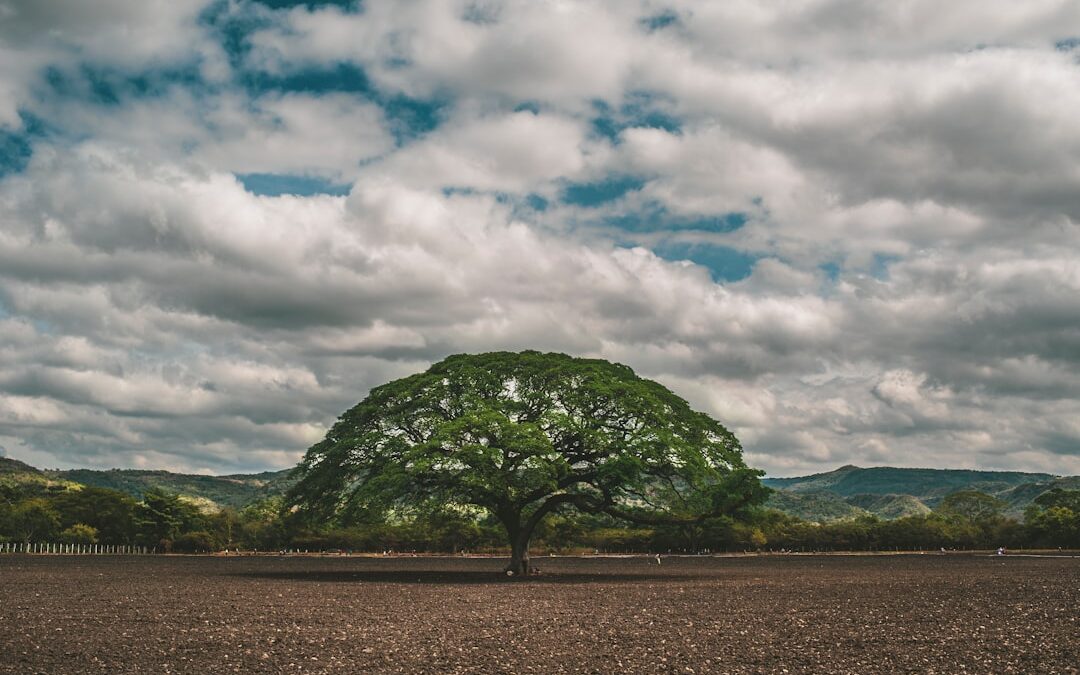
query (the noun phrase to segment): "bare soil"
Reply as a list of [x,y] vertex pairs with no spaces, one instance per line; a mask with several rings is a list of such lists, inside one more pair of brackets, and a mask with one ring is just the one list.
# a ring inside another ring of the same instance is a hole
[[703,558],[610,558],[533,558],[544,574],[512,581],[498,574],[502,560],[462,558],[256,557],[85,557],[0,555],[0,673],[400,672],[409,673],[727,673],[760,672],[1077,673],[1080,666],[1080,559],[972,555],[814,556]]

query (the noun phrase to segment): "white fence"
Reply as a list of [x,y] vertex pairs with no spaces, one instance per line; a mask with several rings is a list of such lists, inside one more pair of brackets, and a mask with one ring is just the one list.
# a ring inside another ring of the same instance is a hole
[[75,544],[40,542],[2,542],[0,546],[0,554],[7,553],[82,555],[145,555],[151,553],[151,549],[143,546],[98,544]]

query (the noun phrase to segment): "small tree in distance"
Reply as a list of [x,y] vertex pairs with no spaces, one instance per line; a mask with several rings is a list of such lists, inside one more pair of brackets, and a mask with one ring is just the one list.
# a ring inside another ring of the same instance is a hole
[[528,351],[452,356],[421,373],[374,388],[366,399],[342,415],[323,441],[310,448],[299,468],[299,480],[286,496],[286,504],[311,517],[352,522],[436,507],[478,507],[491,513],[504,527],[511,550],[510,574],[529,573],[528,549],[534,531],[547,515],[566,509],[607,514],[633,522],[652,524],[692,524],[762,502],[768,491],[757,479],[762,473],[744,466],[738,441],[727,429],[658,383],[637,377],[629,367],[604,361]]

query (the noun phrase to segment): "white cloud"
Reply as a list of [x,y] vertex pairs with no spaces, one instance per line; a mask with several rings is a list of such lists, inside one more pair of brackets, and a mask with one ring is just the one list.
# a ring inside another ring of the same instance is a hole
[[449,187],[520,193],[535,188],[543,189],[547,183],[558,178],[574,177],[585,169],[590,160],[589,154],[603,151],[587,142],[585,126],[579,121],[555,115],[518,112],[491,116],[473,116],[451,120],[431,134],[396,153],[385,161],[370,166],[361,179],[361,185],[370,177],[379,180],[391,179],[402,184],[432,189]]
[[[844,462],[1078,471],[1079,315],[1080,72],[1074,51],[1054,47],[1080,19],[1077,3],[801,1],[705,3],[365,2],[361,11],[305,6],[280,11],[243,2],[218,6],[219,18],[257,27],[237,44],[226,45],[202,3],[0,2],[0,127],[28,132],[34,156],[0,181],[0,442],[10,454],[45,464],[239,470],[288,465],[341,412],[374,386],[454,352],[537,347],[617,360],[659,379],[736,430],[751,462],[778,474],[827,469]],[[265,197],[243,190],[237,172],[297,175],[353,184],[349,196]],[[706,267],[657,257],[671,245],[731,247],[756,258],[749,277],[717,284]],[[336,72],[345,63],[371,85],[340,91],[255,85]],[[633,176],[632,189],[592,204],[560,204],[568,184],[600,185],[613,176]],[[401,95],[442,101],[434,129],[403,120]],[[746,213],[742,228],[709,228],[709,217]]]

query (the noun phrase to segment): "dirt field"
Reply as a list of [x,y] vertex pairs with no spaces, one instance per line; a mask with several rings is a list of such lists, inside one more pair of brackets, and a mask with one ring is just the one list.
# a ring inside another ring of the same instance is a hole
[[543,576],[513,582],[497,576],[498,560],[439,558],[0,557],[0,673],[212,672],[603,673],[851,672],[1077,672],[1080,665],[1080,558],[909,555],[846,557],[666,558],[660,566],[643,559],[538,559]]

